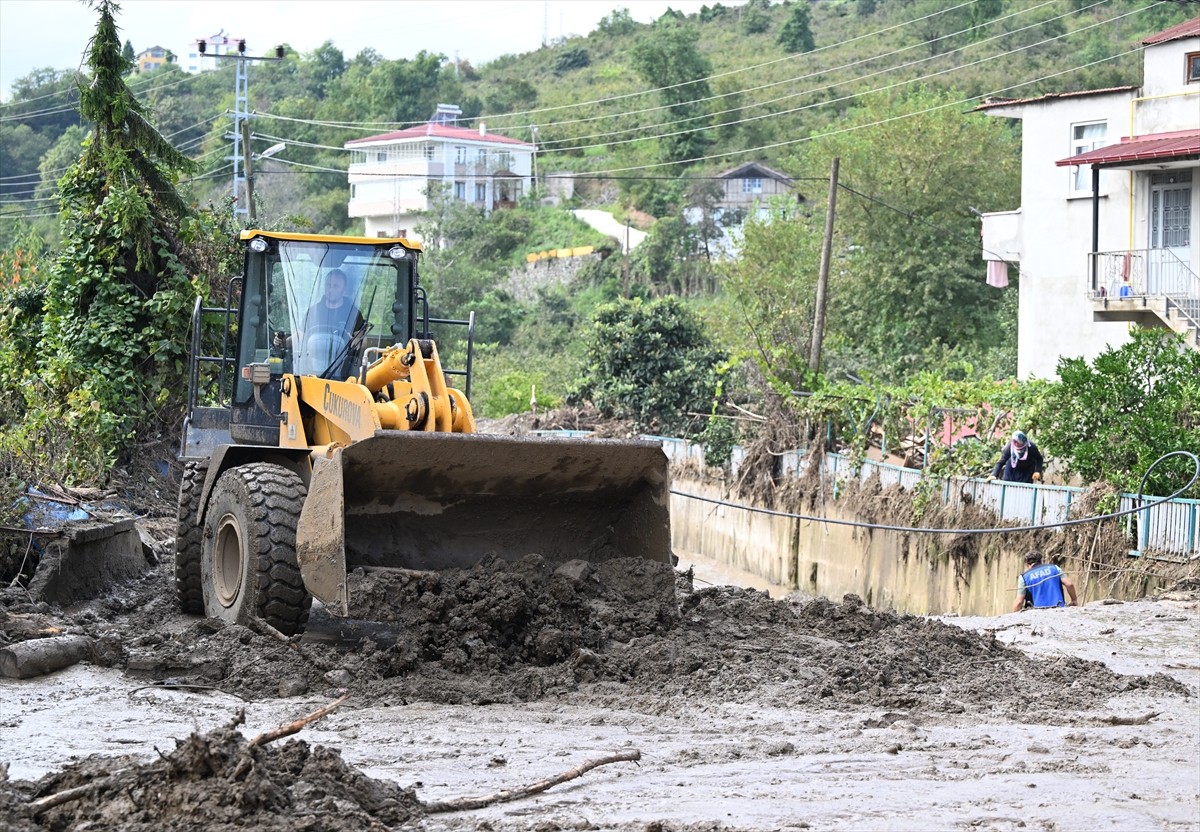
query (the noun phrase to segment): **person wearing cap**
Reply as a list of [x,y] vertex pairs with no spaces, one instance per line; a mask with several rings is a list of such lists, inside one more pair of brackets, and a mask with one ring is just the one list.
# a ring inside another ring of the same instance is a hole
[[[1057,565],[1042,563],[1043,555],[1035,549],[1026,554],[1025,559],[1026,570],[1018,579],[1017,593],[1012,612],[1018,612],[1027,607],[1042,608],[1068,606],[1079,606],[1076,589],[1073,583]],[[1064,590],[1071,601],[1066,601]]]
[[1026,434],[1018,430],[1014,434],[1010,442],[1006,443],[999,460],[992,471],[991,478],[1010,482],[1033,483],[1041,483],[1044,464],[1043,456],[1035,444],[1029,440]]

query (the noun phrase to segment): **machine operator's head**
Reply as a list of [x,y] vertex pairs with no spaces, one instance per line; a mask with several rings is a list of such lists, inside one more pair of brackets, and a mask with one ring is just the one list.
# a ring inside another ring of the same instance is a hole
[[345,297],[347,285],[347,278],[344,272],[339,269],[334,269],[326,274],[324,299],[327,305],[335,307],[340,305]]

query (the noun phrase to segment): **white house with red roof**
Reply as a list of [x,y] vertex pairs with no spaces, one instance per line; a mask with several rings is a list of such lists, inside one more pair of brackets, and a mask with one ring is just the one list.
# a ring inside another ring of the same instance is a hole
[[1021,208],[983,216],[983,258],[989,262],[989,282],[1003,285],[1008,268],[1019,270],[1018,377],[1054,378],[1060,356],[1092,359],[1105,350],[1127,342],[1129,323],[1169,327],[1183,334],[1191,346],[1200,350],[1200,99],[1200,18],[1195,18],[1143,40],[1143,84],[1015,99],[990,99],[978,108],[988,114],[1022,120],[1022,169]]
[[346,142],[344,146],[353,152],[348,174],[351,192],[348,208],[350,218],[364,218],[366,236],[401,236],[419,240],[414,227],[422,212],[428,208],[429,185],[441,185],[453,198],[487,210],[512,206],[530,191],[534,144],[488,132],[482,122],[474,129],[456,124],[462,110],[455,105],[439,104],[432,120],[426,124]]

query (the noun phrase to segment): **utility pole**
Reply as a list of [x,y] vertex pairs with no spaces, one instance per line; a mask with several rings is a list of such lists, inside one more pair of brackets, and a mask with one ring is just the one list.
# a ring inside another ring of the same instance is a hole
[[627,216],[625,224],[625,240],[623,248],[623,271],[622,288],[623,294],[628,294],[630,280],[629,269],[629,252],[630,220]]
[[[248,132],[246,128],[249,116],[248,107],[248,63],[258,60],[282,60],[284,56],[284,49],[282,45],[275,47],[275,58],[246,56],[246,40],[240,39],[236,41],[237,54],[216,52],[207,57],[231,59],[237,61],[235,87],[235,101],[234,124],[232,133],[233,151],[230,157],[225,157],[233,164],[233,197],[235,204],[235,214],[253,215],[252,203],[248,200],[246,208],[240,205],[240,196],[243,190],[248,191],[247,176],[242,167],[249,169],[248,148],[242,146],[244,142],[248,145]],[[206,57],[207,40],[201,39],[197,41],[200,57]]]
[[245,175],[245,188],[248,218],[253,227],[256,217],[253,188],[252,155],[250,141],[250,129],[248,120],[243,120],[240,125],[241,141],[241,146]]
[[535,124],[530,126],[533,147],[532,160],[532,173],[533,177],[532,190],[536,192],[538,188],[537,157],[537,140],[538,128]]
[[825,227],[816,293],[815,310],[810,357],[810,369],[815,373],[819,372],[824,332],[828,275],[830,264],[834,222],[836,210],[836,202],[840,157],[834,157],[832,161]]

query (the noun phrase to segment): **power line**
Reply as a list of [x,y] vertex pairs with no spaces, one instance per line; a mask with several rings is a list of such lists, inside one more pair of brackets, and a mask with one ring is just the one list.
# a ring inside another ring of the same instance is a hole
[[[823,86],[796,92],[712,113],[703,113],[654,125],[657,128],[699,120],[705,120],[728,114],[765,106],[806,95],[816,94],[833,88],[865,80],[872,77],[908,68],[929,61],[943,59],[947,57],[1001,38],[1006,38],[1029,29],[1041,27],[1047,23],[1073,14],[1077,14],[1110,1],[1098,0],[1092,5],[1077,11],[1069,11],[1044,21],[1039,21],[1014,30],[997,34],[936,55],[931,55],[899,65],[881,68],[859,76]],[[755,88],[697,100],[690,103],[698,103],[744,92],[750,92],[826,74],[861,64],[888,57],[925,45],[921,43],[901,48],[885,54],[863,59],[826,70],[820,70],[783,81],[774,82]],[[569,149],[581,149],[586,147],[605,146],[620,142],[605,141],[600,145],[590,145],[578,146],[573,143],[594,138],[600,138],[648,129],[642,125],[603,133],[545,140],[539,145],[539,149],[548,148],[543,152],[556,152],[550,145],[572,145]],[[806,106],[730,122],[720,123],[719,128],[733,126],[757,119],[789,114],[817,105]],[[593,118],[613,118],[670,107],[662,104],[661,107],[610,116],[598,116]],[[1057,0],[1048,0],[1042,4],[1007,17],[1011,17],[1049,4]],[[952,37],[981,27],[976,26],[943,37]],[[953,67],[942,72],[946,72],[975,65],[968,64],[963,66]],[[822,105],[844,100],[845,98],[819,102]],[[914,80],[923,80],[934,75],[928,75]],[[1012,54],[1015,49],[1001,55]],[[641,139],[630,139],[626,141],[635,141]],[[990,60],[996,56],[982,60]],[[550,127],[555,125],[544,125]]]
[[[807,53],[792,54],[758,64],[729,70],[686,82],[563,105],[507,113],[486,115],[490,119],[512,119],[567,109],[590,107],[610,102],[659,92],[764,68],[782,62],[809,58],[814,54],[851,44],[861,40],[891,32],[974,4],[977,0],[967,0],[965,2],[878,30],[835,43],[819,47]],[[265,117],[293,121],[337,129],[357,129],[367,127],[375,128],[386,127],[399,128],[424,125],[427,121],[410,121],[345,122],[308,120],[285,117],[263,112],[257,114]]]
[[[961,66],[951,67],[901,82],[883,86],[865,92],[861,92],[815,103],[775,113],[769,113],[745,118],[720,126],[727,127],[772,118],[781,117],[817,107],[843,102],[854,98],[860,95],[881,92],[900,86],[911,84],[961,69],[965,69],[985,62],[994,60],[1068,37],[1077,33],[1114,22],[1152,7],[1148,6],[1082,27],[1070,33],[1066,33],[989,56]],[[581,150],[591,149],[638,141],[650,141],[691,132],[691,129],[666,133],[659,133],[655,135],[609,141],[604,141],[582,146],[577,145],[567,148],[544,150],[545,153],[577,152]],[[810,140],[807,138],[766,145],[741,151],[733,151],[729,153],[704,156],[682,162],[681,164],[718,158],[728,155],[737,155]],[[268,113],[256,113],[257,116],[318,126],[336,126],[341,129],[351,129],[348,124],[280,116]],[[627,168],[616,168],[606,172],[618,172],[641,169],[647,167],[661,167],[674,163],[665,162]],[[989,38],[983,41],[965,46],[944,54],[951,54],[981,43],[1012,35],[1015,32],[1007,32]],[[1105,61],[1120,57],[1130,52],[1126,52],[1081,66],[1077,66],[1066,71],[1073,71]],[[1048,22],[1076,12],[1069,12],[1050,19],[1050,21],[1042,21],[1014,31],[1018,32],[1043,25]],[[296,143],[309,146],[333,150],[344,150],[347,149],[313,143]],[[1025,83],[1035,83],[1065,73],[1059,72]],[[878,70],[861,77],[870,77],[892,70]],[[930,59],[926,58],[903,65],[897,68],[904,68]],[[617,135],[628,130],[602,134],[594,134],[598,136]],[[1102,4],[1105,0],[1100,1],[1085,8],[1089,9]],[[579,140],[578,139],[558,140],[564,143]],[[810,92],[819,92],[826,87],[809,91]],[[839,82],[830,86],[837,86],[848,82]],[[760,104],[750,104],[743,110]],[[289,141],[286,139],[278,138],[277,140]]]
[[[715,95],[694,99],[687,103],[696,104],[759,91],[827,74],[896,55],[916,48],[927,47],[929,43],[922,41],[889,52],[852,61],[838,66],[815,70],[798,76]],[[604,114],[575,119],[539,124],[539,130],[571,124],[618,118],[670,108],[675,105],[663,104],[615,114]],[[1058,0],[1044,0],[1036,5],[936,38],[932,42],[948,39],[996,24],[1008,19],[1035,11],[1053,3]],[[709,114],[713,116],[788,99],[806,93],[800,92],[727,110]],[[999,37],[1005,37],[1035,26],[1044,25],[1044,20],[1027,27],[998,35],[968,45],[978,45]],[[932,56],[924,60],[944,57],[965,47]],[[1099,0],[1091,5],[1078,11],[1085,11],[1110,0]],[[1078,12],[1070,11],[1059,17]],[[550,143],[565,140],[549,140]],[[590,136],[574,138],[590,138]]]
[[610,174],[689,164],[736,156],[805,143],[821,138],[879,126],[954,106],[961,106],[977,100],[1043,81],[1123,57],[1141,51],[1139,46],[1123,52],[1029,80],[1002,87],[990,92],[975,95],[916,111],[868,123],[830,131],[819,136],[810,136],[780,141],[754,147],[695,157],[675,162],[658,162],[591,172],[595,174]]
[[823,46],[805,53],[796,53],[754,65],[713,74],[702,78],[665,86],[576,103],[496,115],[488,118],[514,118],[518,116],[524,117],[558,110],[589,107],[617,100],[660,92],[759,69],[785,61],[807,58],[817,53],[853,43],[860,40],[893,31],[974,4],[978,0],[968,0],[957,5],[927,14],[921,17],[843,41]]
[[[964,64],[949,67],[914,78],[896,82],[869,90],[857,92],[777,112],[758,115],[723,124],[726,127],[789,115],[808,110],[906,86],[1012,55],[1039,46],[1056,41],[1101,25],[1105,25],[1140,12],[1149,7],[1143,7],[1112,18],[1082,27],[1074,32],[1059,35],[989,56]],[[544,151],[548,154],[570,152],[605,147],[639,141],[656,140],[695,132],[693,128],[648,136],[614,140]],[[829,89],[847,82],[841,82],[822,89]],[[878,74],[883,71],[878,71],[862,77]],[[1073,67],[1070,72],[1084,67]]]

